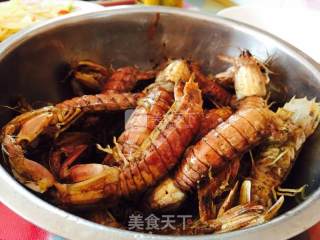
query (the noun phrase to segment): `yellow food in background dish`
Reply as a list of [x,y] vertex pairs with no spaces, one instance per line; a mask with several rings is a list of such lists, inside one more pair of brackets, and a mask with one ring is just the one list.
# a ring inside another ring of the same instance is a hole
[[183,0],[162,0],[161,3],[162,5],[169,6],[182,7],[183,5]]
[[160,5],[160,0],[143,0],[142,2],[147,5]]
[[166,6],[181,7],[183,6],[183,0],[143,0],[142,2],[147,5],[162,5]]
[[30,26],[35,23],[52,18],[70,13],[73,9],[73,5],[72,1],[56,1],[26,0],[12,0],[0,4],[0,42],[4,40],[11,35],[25,28]]

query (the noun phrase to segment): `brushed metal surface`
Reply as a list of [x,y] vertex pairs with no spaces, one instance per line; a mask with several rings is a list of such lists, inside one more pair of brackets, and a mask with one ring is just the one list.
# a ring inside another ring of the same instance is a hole
[[[67,97],[68,92],[62,81],[69,68],[69,64],[82,59],[91,59],[100,63],[118,66],[135,64],[143,68],[148,67],[165,57],[176,58],[185,57],[200,61],[207,72],[215,73],[227,67],[216,59],[218,54],[226,54],[235,55],[239,53],[239,48],[248,48],[255,55],[263,59],[271,55],[273,59],[271,68],[275,73],[272,78],[274,92],[273,97],[283,101],[294,95],[299,96],[320,97],[320,71],[316,63],[298,50],[273,36],[240,23],[199,13],[171,8],[152,7],[148,8],[135,6],[129,8],[119,7],[72,17],[67,17],[44,24],[40,24],[28,30],[22,31],[0,44],[0,105],[10,105],[17,96],[24,96],[29,101],[58,102]],[[286,239],[303,231],[320,220],[319,186],[320,182],[320,147],[320,130],[308,140],[290,176],[290,184],[297,186],[308,183],[309,197],[302,203],[266,224],[243,230],[217,235],[172,237],[143,234],[102,226],[85,220],[61,210],[45,202],[31,193],[19,184],[0,165],[0,200],[26,219],[51,232],[70,239],[185,239]],[[0,125],[5,124],[11,117],[10,110],[0,109]],[[150,27],[154,24],[156,13],[160,13],[160,20],[154,32]]]

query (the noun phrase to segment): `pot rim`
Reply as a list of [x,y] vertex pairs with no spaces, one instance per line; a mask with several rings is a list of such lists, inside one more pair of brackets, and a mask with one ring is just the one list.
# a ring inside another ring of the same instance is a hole
[[[171,240],[181,239],[188,240],[197,239],[201,240],[224,239],[237,239],[241,237],[249,240],[252,239],[286,239],[294,236],[306,230],[320,220],[320,215],[315,214],[320,212],[320,187],[313,193],[302,203],[267,223],[250,228],[227,233],[219,234],[196,236],[179,236],[153,235],[108,227],[91,222],[64,211],[50,204],[39,198],[27,190],[9,175],[1,165],[0,170],[0,181],[2,182],[0,190],[0,201],[27,220],[50,232],[69,239],[87,239],[90,237],[97,239],[104,239],[109,236],[113,239],[140,239]],[[156,13],[171,14],[189,17],[199,20],[213,22],[227,26],[255,36],[260,39],[264,38],[297,59],[315,75],[320,83],[320,72],[319,65],[312,59],[304,53],[282,40],[264,31],[239,22],[221,17],[213,16],[207,13],[165,7],[119,6],[73,16],[66,16],[56,19],[40,23],[28,29],[23,30],[17,33],[0,43],[0,62],[12,51],[24,42],[38,34],[65,25],[70,25],[84,21],[108,17],[115,15],[124,15],[130,13]]]

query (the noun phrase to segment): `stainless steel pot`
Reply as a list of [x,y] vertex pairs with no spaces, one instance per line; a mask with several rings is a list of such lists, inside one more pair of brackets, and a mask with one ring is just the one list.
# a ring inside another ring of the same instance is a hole
[[[248,48],[256,55],[264,59],[269,55],[273,56],[272,70],[276,72],[272,77],[275,88],[281,91],[274,91],[274,97],[284,100],[293,95],[315,97],[320,97],[320,73],[318,65],[304,54],[286,43],[266,33],[239,23],[199,13],[166,8],[153,7],[149,8],[134,7],[130,8],[114,8],[99,12],[70,17],[42,24],[17,34],[0,44],[0,105],[9,105],[16,95],[24,96],[30,101],[58,102],[67,96],[67,90],[61,80],[68,70],[68,64],[81,59],[89,59],[118,66],[129,64],[136,64],[146,68],[164,57],[186,57],[199,60],[208,71],[215,72],[225,69],[226,66],[217,60],[217,54],[238,54],[240,48]],[[310,196],[305,201],[266,224],[243,230],[219,235],[184,237],[157,236],[126,231],[98,225],[63,211],[45,202],[17,183],[4,169],[0,167],[0,200],[26,219],[55,234],[71,239],[185,239],[285,239],[304,231],[320,219],[319,183],[320,175],[320,148],[316,146],[320,141],[320,134],[318,130],[304,148],[290,177],[290,183],[295,186],[308,183]],[[11,118],[10,110],[0,109],[0,121],[2,125]],[[156,24],[156,12],[161,17]]]

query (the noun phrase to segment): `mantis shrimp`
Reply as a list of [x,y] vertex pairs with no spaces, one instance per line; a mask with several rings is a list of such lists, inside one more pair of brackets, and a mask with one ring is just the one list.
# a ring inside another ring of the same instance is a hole
[[[224,121],[221,123],[213,121],[210,131],[195,144],[188,149],[174,177],[165,181],[156,188],[148,197],[149,206],[153,209],[163,209],[180,206],[186,196],[185,193],[194,189],[199,181],[211,171],[215,172],[235,159],[238,158],[247,151],[257,145],[262,141],[271,133],[273,114],[267,107],[264,100],[260,98],[266,95],[266,85],[268,82],[268,77],[262,72],[257,60],[247,51],[244,51],[233,61],[235,65],[234,80],[238,101],[238,110]],[[161,193],[166,193],[167,197],[160,201]],[[252,91],[249,86],[254,86]]]
[[[155,77],[155,71],[151,70],[147,71],[142,71],[134,67],[124,67],[114,70],[110,70],[101,65],[88,60],[83,61],[79,61],[76,67],[71,72],[69,76],[73,85],[81,84],[92,90],[98,90],[104,94],[121,93],[125,93],[131,91],[136,85],[138,81],[148,80]],[[49,157],[49,163],[51,170],[55,176],[61,179],[70,179],[68,180],[82,179],[86,176],[95,174],[101,170],[101,166],[97,165],[90,165],[90,168],[83,169],[83,167],[75,166],[71,168],[70,167],[77,159],[88,147],[87,138],[82,138],[83,134],[74,133],[73,137],[70,133],[63,139],[58,140],[61,142],[56,145]],[[63,155],[67,156],[65,162],[61,164]]]
[[[23,145],[33,142],[39,135],[46,133],[54,132],[55,137],[65,130],[82,115],[87,112],[108,111],[115,111],[124,110],[136,107],[138,99],[144,96],[144,93],[125,93],[132,89],[137,81],[151,78],[155,75],[152,71],[144,73],[134,68],[127,68],[116,70],[106,82],[108,71],[102,66],[93,63],[89,61],[79,62],[78,68],[88,71],[95,71],[94,77],[88,77],[92,75],[76,72],[75,77],[89,86],[93,87],[93,85],[102,84],[102,80],[106,80],[103,87],[103,92],[95,95],[85,95],[67,100],[54,106],[46,107],[25,113],[16,117],[3,128],[2,135],[2,146],[4,150],[8,155],[10,165],[15,176],[19,181],[35,191],[41,192],[45,191],[54,184],[55,178],[47,169],[36,162],[28,159],[24,157]],[[59,158],[55,157],[55,162],[50,161],[50,165],[55,167],[54,172],[59,172]],[[72,163],[70,161],[61,171],[66,173],[66,167]],[[135,72],[134,76],[128,75],[128,71]]]
[[[273,196],[276,196],[275,192],[285,179],[293,166],[295,160],[303,144],[310,135],[313,134],[319,124],[320,118],[320,105],[314,100],[309,100],[306,98],[293,98],[281,108],[277,110],[276,114],[280,121],[278,121],[281,137],[273,138],[271,137],[254,158],[255,160],[250,174],[248,178],[252,184],[252,188],[251,193],[253,202],[258,203],[266,207],[270,207],[272,204]],[[280,191],[278,195],[282,195]]]
[[[275,191],[285,179],[293,165],[301,146],[314,131],[319,124],[320,112],[320,105],[314,100],[308,100],[305,98],[293,98],[281,108],[278,108],[276,114],[279,132],[277,138],[270,137],[266,143],[255,157],[255,161],[248,179],[243,182],[240,190],[238,203],[235,203],[235,196],[238,188],[238,184],[235,185],[224,202],[220,207],[218,214],[213,218],[209,218],[202,219],[202,228],[206,228],[206,231],[217,232],[226,232],[263,223],[273,218],[277,213],[284,202],[284,195],[293,195],[297,192],[290,189],[283,189],[289,192],[283,192],[279,191],[280,198],[276,198],[277,194]],[[207,213],[201,215],[207,215]]]
[[93,111],[117,111],[132,108],[136,106],[137,99],[143,95],[139,94],[125,94],[113,93],[107,95],[103,94],[91,95],[86,95],[67,100],[54,106],[46,107],[25,113],[16,117],[7,124],[2,130],[2,147],[4,151],[8,156],[10,166],[15,177],[23,184],[35,191],[40,192],[45,192],[48,188],[52,187],[55,182],[54,176],[44,167],[40,164],[34,161],[29,159],[24,156],[24,145],[32,142],[41,134],[53,132],[55,136],[68,128],[82,113]]
[[[196,196],[196,221],[186,222],[186,229],[177,227],[173,233],[219,233],[245,228],[266,222],[276,216],[284,202],[284,196],[296,194],[297,190],[280,188],[288,175],[303,144],[318,126],[320,119],[320,106],[315,100],[293,98],[275,111],[271,110],[268,101],[269,70],[266,64],[256,58],[247,50],[242,50],[238,57],[219,56],[220,60],[232,64],[227,70],[212,77],[204,75],[197,61],[187,61],[182,59],[170,60],[151,70],[141,70],[137,67],[127,66],[116,69],[106,67],[88,60],[81,61],[72,69],[67,78],[77,96],[57,104],[26,112],[16,117],[3,127],[1,136],[2,148],[13,176],[21,183],[33,191],[41,193],[49,192],[45,196],[61,207],[84,211],[87,217],[107,225],[124,228],[129,213],[137,211],[158,213],[184,210],[186,199]],[[109,133],[99,128],[101,124],[107,126],[113,112],[120,112],[133,109],[123,129],[120,120]],[[51,150],[45,154],[41,144],[49,140],[52,145],[43,147]],[[249,152],[252,162],[246,161]],[[233,87],[235,95],[228,91]],[[43,161],[37,158],[39,151]]]
[[[105,158],[104,165],[117,165],[121,167],[129,164],[136,154],[137,150],[142,143],[149,135],[158,124],[170,107],[173,101],[173,94],[175,83],[180,82],[186,82],[191,75],[185,61],[177,60],[168,64],[163,71],[159,72],[154,83],[149,86],[143,91],[143,96],[137,102],[137,106],[132,114],[126,124],[125,131],[119,136],[118,140],[114,140],[115,147],[104,149],[99,146],[99,149],[108,153]],[[137,70],[128,67],[116,70],[104,86],[104,90],[109,89],[107,92],[121,92],[133,87],[137,79],[146,79],[151,77],[150,71],[146,73],[137,73]],[[77,164],[68,169],[68,177],[71,182],[79,182],[87,179],[103,170],[103,166],[99,164]],[[62,173],[67,172],[63,168]],[[127,74],[130,69],[131,74]],[[73,162],[77,159],[73,157]]]
[[[201,92],[192,77],[185,85],[182,96],[176,100],[159,124],[151,133],[147,139],[142,143],[141,148],[143,149],[141,158],[136,162],[121,169],[116,167],[106,167],[102,173],[92,177],[87,180],[72,184],[55,184],[58,191],[58,199],[67,204],[88,204],[96,202],[103,199],[107,199],[112,203],[116,199],[120,197],[128,197],[153,185],[162,177],[174,166],[186,147],[197,132],[202,114],[202,101]],[[193,105],[189,105],[190,101],[192,101]],[[174,143],[175,148],[171,148]]]

